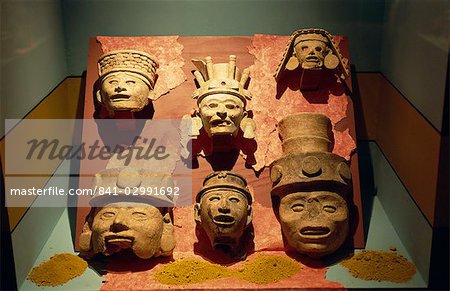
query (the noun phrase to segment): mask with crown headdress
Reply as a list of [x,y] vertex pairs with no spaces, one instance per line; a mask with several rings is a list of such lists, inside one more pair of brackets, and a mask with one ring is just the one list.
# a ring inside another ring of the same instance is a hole
[[156,79],[156,71],[158,64],[155,58],[142,51],[128,50],[118,50],[109,52],[101,56],[98,61],[99,81],[99,89],[96,93],[97,101],[106,108],[110,115],[114,115],[115,111],[124,111],[135,112],[143,110],[149,104],[151,100],[155,100],[155,95],[153,91]]
[[241,73],[236,65],[236,56],[230,54],[228,63],[220,63],[214,64],[211,57],[206,57],[205,61],[201,60],[192,60],[197,69],[194,73],[196,80],[197,89],[194,93],[193,98],[197,100],[197,104],[199,109],[193,118],[193,136],[200,135],[200,129],[203,127],[209,137],[220,136],[237,136],[241,129],[244,138],[253,139],[255,126],[254,121],[248,117],[246,109],[247,101],[251,99],[251,95],[247,89],[250,78],[248,68]]

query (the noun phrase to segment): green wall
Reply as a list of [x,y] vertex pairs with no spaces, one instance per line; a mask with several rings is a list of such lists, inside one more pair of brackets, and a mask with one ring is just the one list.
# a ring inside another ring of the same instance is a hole
[[22,118],[67,76],[67,65],[61,5],[60,0],[45,0],[23,1],[2,0],[0,5],[1,37],[1,47],[0,92],[1,100],[0,107],[2,121],[0,133],[3,137],[4,125],[3,118]]
[[448,63],[449,43],[449,0],[386,0],[385,15],[385,24],[383,32],[383,42],[381,60],[382,72],[396,87],[425,117],[437,130],[441,130],[442,125],[446,75]]
[[188,1],[172,0],[128,1],[110,0],[101,1],[95,0],[78,1],[74,0],[62,0],[69,69],[70,74],[79,76],[86,67],[88,38],[100,35],[115,36],[160,35],[251,35],[259,33],[289,35],[298,28],[318,27],[323,28],[334,34],[347,35],[350,39],[351,60],[359,71],[380,71],[381,36],[384,10],[384,0],[344,0],[340,1],[324,0],[222,0],[215,1],[197,0]]

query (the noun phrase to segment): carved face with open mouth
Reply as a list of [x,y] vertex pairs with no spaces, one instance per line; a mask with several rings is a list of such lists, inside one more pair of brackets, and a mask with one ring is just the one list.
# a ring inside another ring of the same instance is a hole
[[318,40],[306,40],[304,41],[299,41],[294,48],[297,58],[303,69],[318,69],[322,68],[324,59],[328,51],[326,43]]
[[227,94],[212,94],[214,95],[207,96],[200,102],[199,106],[201,119],[206,132],[209,136],[220,135],[231,135],[235,136],[238,132],[241,121],[246,115],[244,108],[244,104],[238,97]]
[[279,209],[279,215],[283,233],[289,245],[299,252],[312,256],[321,256],[332,253],[338,249],[343,243],[347,236],[349,228],[348,221],[348,209],[347,204],[343,198],[336,193],[323,191],[315,192],[299,192],[288,194],[281,199]]
[[130,72],[115,72],[107,75],[102,82],[100,92],[102,105],[103,103],[109,111],[140,111],[147,105],[152,97],[152,92],[144,77],[136,73]]
[[243,234],[245,229],[251,221],[251,208],[246,197],[241,193],[228,189],[226,190],[218,189],[209,192],[203,195],[200,202],[196,206],[196,214],[198,219],[209,238],[213,246],[219,246],[225,244],[238,244]]
[[146,259],[152,257],[160,248],[163,229],[163,217],[158,208],[144,203],[130,203],[120,202],[108,204],[106,207],[99,208],[96,213],[93,222],[92,230],[93,230],[92,236],[94,253],[103,253],[107,256],[130,248],[138,257]]

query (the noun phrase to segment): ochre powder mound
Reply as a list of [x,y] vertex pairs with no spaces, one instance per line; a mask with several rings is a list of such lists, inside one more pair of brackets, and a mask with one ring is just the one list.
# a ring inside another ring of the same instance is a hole
[[30,280],[39,286],[54,286],[61,285],[66,283],[70,280],[83,274],[88,266],[87,262],[75,255],[71,254],[58,254],[53,256],[48,260],[37,266],[32,270],[27,279]]
[[155,273],[154,278],[159,282],[163,284],[174,285],[181,285],[204,282],[208,280],[230,277],[233,273],[225,267],[220,265],[197,259],[193,259],[189,258],[167,264]]
[[260,284],[265,284],[270,283],[277,282],[283,279],[288,278],[292,276],[297,273],[301,269],[300,264],[293,260],[286,257],[280,256],[267,256],[260,256],[245,265],[237,271],[237,277],[244,280],[255,283]]
[[260,284],[265,284],[277,282],[283,279],[288,278],[297,273],[301,268],[297,262],[289,258],[278,256],[264,255],[266,256],[260,256],[252,260],[245,263],[242,268],[235,270],[223,266],[198,259],[185,259],[167,264],[157,271],[154,275],[155,280],[162,284],[173,285],[181,285],[197,283],[202,283],[209,280],[231,277],[235,277],[250,282]]
[[348,269],[353,276],[364,280],[385,281],[400,283],[409,281],[416,273],[416,269],[415,265],[402,256],[394,252],[374,251],[364,251],[342,262],[342,265]]

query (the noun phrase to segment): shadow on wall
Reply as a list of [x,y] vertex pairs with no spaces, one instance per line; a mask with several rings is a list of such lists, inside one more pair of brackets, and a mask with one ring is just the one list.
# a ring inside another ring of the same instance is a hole
[[[77,102],[76,119],[82,119],[83,117],[84,108],[85,90],[84,90],[86,83],[86,71],[84,71],[82,76],[82,80],[80,84],[78,103]],[[75,244],[76,231],[77,213],[77,207],[69,207],[68,210],[69,221],[72,240]],[[75,123],[74,133],[72,138],[75,144],[81,144],[82,132],[82,123]],[[76,159],[72,159],[70,167],[70,173],[80,173],[80,160]],[[69,182],[69,189],[74,189],[78,188],[79,182],[79,177],[71,176]],[[68,201],[68,205],[77,205],[77,201]],[[77,196],[68,196],[68,200],[69,199],[77,200]]]
[[353,87],[351,97],[354,103],[354,108],[356,125],[357,142],[359,169],[361,194],[362,206],[363,207],[364,235],[367,239],[372,211],[373,201],[377,191],[376,187],[374,183],[373,162],[370,153],[369,140],[363,140],[364,137],[368,136],[366,128],[364,113],[361,104],[361,99],[358,81],[355,70],[355,66],[353,64],[351,67],[352,83]]
[[[16,281],[14,262],[12,246],[11,235],[7,210],[5,206],[5,195],[0,195],[0,211],[1,233],[0,237],[1,241],[1,268],[0,266],[1,271],[0,278],[2,278],[0,287],[0,290],[17,290]],[[5,187],[4,183],[3,170],[0,166],[0,189],[1,193],[5,193]]]

